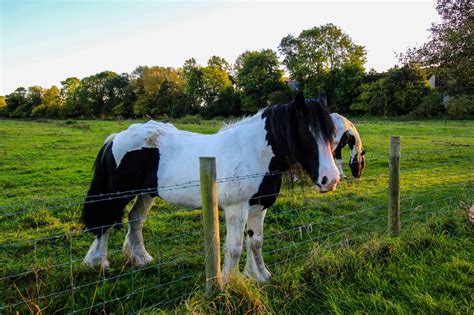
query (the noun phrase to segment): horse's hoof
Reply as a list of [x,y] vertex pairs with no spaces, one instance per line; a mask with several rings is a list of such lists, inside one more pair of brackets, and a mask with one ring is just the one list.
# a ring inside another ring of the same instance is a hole
[[261,275],[264,280],[262,281],[266,281],[270,279],[271,278],[271,274],[265,267],[264,270],[261,274]]
[[83,265],[90,267],[99,267],[102,269],[107,269],[110,267],[110,263],[107,259],[95,258],[90,258],[86,257],[83,261]]
[[153,257],[145,251],[144,253],[136,254],[135,255],[133,254],[129,257],[127,258],[127,262],[134,266],[139,267],[146,265],[152,261],[153,261]]
[[264,282],[270,279],[271,275],[271,273],[265,268],[263,272],[253,272],[249,270],[245,269],[243,274],[248,278],[250,278],[255,280],[258,282]]

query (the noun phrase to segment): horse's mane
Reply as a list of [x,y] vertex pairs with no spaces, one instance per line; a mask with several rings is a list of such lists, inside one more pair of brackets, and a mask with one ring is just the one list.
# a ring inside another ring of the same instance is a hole
[[220,128],[218,132],[219,132],[230,129],[234,127],[236,127],[246,123],[250,120],[256,116],[258,116],[266,109],[260,109],[255,115],[249,116],[243,116],[232,121],[224,122],[222,123],[222,127]]
[[327,106],[322,104],[323,101],[319,98],[317,99],[307,99],[306,101],[309,106],[309,115],[306,117],[309,121],[310,125],[317,128],[315,131],[316,134],[320,133],[323,139],[331,144],[333,141],[333,137],[335,129],[334,123],[331,117]]
[[320,135],[327,143],[332,143],[334,131],[335,127],[327,107],[323,106],[320,100],[306,100],[300,117],[304,122],[304,126],[297,122],[298,116],[297,109],[294,101],[289,103],[276,105],[266,108],[261,115],[267,118],[267,125],[266,127],[269,132],[267,135],[269,143],[275,143],[278,154],[285,159],[287,164],[291,167],[297,160],[297,156],[301,149],[295,141],[296,134],[298,133],[299,128],[306,128],[311,127],[316,136]]

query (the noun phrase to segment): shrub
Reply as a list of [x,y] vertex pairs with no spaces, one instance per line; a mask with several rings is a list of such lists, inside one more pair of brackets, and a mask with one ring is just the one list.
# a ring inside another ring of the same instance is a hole
[[417,117],[429,117],[438,116],[444,113],[445,110],[440,94],[434,91],[430,91],[427,95],[423,97],[419,105],[414,109],[413,114]]
[[460,95],[458,96],[454,96],[449,99],[447,103],[447,113],[449,117],[454,118],[460,119],[472,117],[474,114],[474,95]]
[[179,122],[183,124],[201,124],[202,119],[201,118],[199,115],[187,115],[180,119],[179,118]]

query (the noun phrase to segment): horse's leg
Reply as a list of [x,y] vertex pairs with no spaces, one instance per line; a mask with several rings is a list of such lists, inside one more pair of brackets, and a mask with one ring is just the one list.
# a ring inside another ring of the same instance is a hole
[[266,268],[264,263],[262,251],[263,241],[263,224],[266,210],[255,209],[250,211],[247,223],[247,239],[246,243],[247,251],[247,257],[245,269],[245,273],[259,281],[265,281],[269,279],[271,275],[269,271]]
[[136,199],[134,204],[129,214],[128,232],[125,238],[122,251],[128,263],[138,266],[142,266],[153,260],[153,258],[146,250],[144,244],[142,232],[143,225],[148,211],[151,207],[154,199],[154,197],[147,195],[139,195]]
[[248,207],[244,206],[231,206],[224,209],[225,212],[226,226],[227,231],[225,245],[225,257],[223,271],[223,277],[225,283],[227,281],[230,273],[236,271],[242,251],[243,245],[243,234],[249,211]]
[[96,238],[91,245],[83,261],[83,263],[89,266],[100,266],[105,269],[109,267],[109,262],[107,258],[108,246],[108,239],[111,228],[109,228],[101,235],[96,237]]
[[347,178],[344,173],[343,171],[342,162],[342,154],[341,149],[342,151],[342,146],[340,145],[338,145],[335,150],[334,153],[335,163],[339,171],[340,175],[340,179],[345,179]]

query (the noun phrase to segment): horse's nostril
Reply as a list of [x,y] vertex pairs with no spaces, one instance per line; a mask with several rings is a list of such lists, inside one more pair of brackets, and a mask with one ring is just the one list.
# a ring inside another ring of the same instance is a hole
[[327,176],[324,176],[322,179],[321,185],[322,184],[323,185],[327,184],[328,180]]

